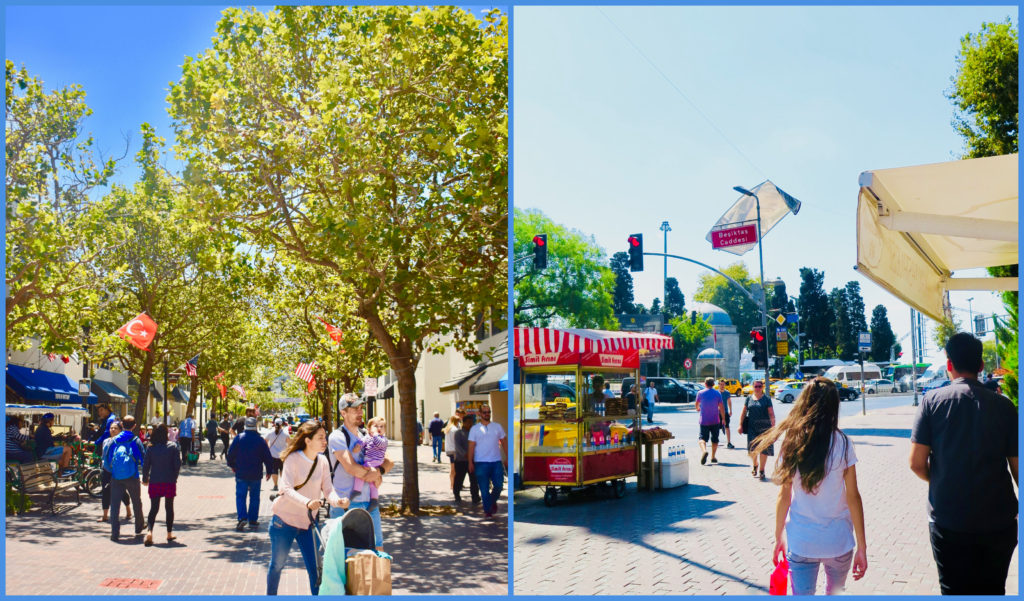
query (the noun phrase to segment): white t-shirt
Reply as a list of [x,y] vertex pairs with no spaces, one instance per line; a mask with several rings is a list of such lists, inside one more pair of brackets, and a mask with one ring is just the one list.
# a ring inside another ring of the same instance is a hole
[[[329,465],[334,468],[338,460],[335,452],[346,449],[352,453],[355,463],[362,465],[364,461],[364,450],[361,445],[361,434],[357,431],[349,430],[349,444],[346,445],[346,439],[344,433],[337,428],[330,433],[328,440],[328,448],[331,455]],[[354,486],[354,477],[345,470],[343,466],[338,464],[334,472],[333,483],[336,492],[342,497],[350,497]],[[361,447],[358,453],[352,450],[357,446]]]
[[616,396],[614,392],[613,392],[609,389],[604,389],[603,392],[605,398],[608,399],[615,398]]
[[506,435],[501,425],[495,422],[491,422],[485,426],[482,422],[475,424],[470,431],[469,436],[469,441],[476,443],[473,458],[474,462],[497,462],[503,459],[500,446],[499,441],[505,439]]
[[655,398],[657,391],[655,387],[647,387],[644,391],[645,396],[649,403],[655,403]]
[[808,558],[834,558],[845,554],[855,548],[852,519],[847,501],[844,474],[845,469],[856,464],[857,459],[852,440],[836,431],[833,436],[827,473],[814,494],[810,494],[802,487],[799,472],[795,476],[792,485],[792,501],[786,521],[786,532],[789,549],[797,555]]
[[263,437],[265,439],[270,449],[273,458],[278,459],[283,451],[286,447],[289,440],[289,436],[287,432],[283,429],[278,433],[272,430]]
[[454,426],[449,428],[449,429],[445,436],[445,442],[444,447],[446,454],[455,455],[455,432],[459,430],[459,427]]

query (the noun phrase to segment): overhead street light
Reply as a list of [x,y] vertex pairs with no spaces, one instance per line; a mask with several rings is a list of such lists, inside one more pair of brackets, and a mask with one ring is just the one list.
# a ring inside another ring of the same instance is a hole
[[[765,309],[762,313],[762,326],[767,332],[767,307],[764,289],[763,262],[763,250],[761,224],[761,220],[760,201],[757,195],[751,191],[741,186],[734,186],[733,189],[739,193],[754,198],[756,206],[757,224],[757,235],[759,255],[759,270],[762,301],[762,305]],[[766,395],[771,398],[770,380],[766,369],[764,381]],[[768,337],[765,335],[765,351],[767,357],[768,353]]]

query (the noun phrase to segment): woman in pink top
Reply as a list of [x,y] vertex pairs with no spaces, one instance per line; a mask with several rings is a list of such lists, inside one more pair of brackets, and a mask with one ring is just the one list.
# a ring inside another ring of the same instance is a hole
[[315,420],[308,420],[302,424],[281,455],[283,466],[280,482],[280,493],[272,505],[273,516],[269,529],[271,544],[271,558],[267,579],[267,594],[276,596],[282,571],[293,541],[297,542],[309,577],[312,595],[318,595],[316,553],[309,513],[316,514],[321,505],[321,498],[325,497],[331,505],[342,508],[348,508],[349,499],[340,497],[334,490],[326,457],[322,455],[327,446],[326,432],[320,423]]

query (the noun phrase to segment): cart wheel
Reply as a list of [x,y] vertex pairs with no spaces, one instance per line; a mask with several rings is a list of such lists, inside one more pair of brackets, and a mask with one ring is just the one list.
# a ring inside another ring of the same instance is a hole
[[619,480],[615,480],[613,484],[613,491],[616,498],[621,498],[625,496],[626,490],[626,484],[625,480],[621,479]]
[[546,506],[551,507],[555,506],[557,499],[557,489],[553,488],[546,488],[544,495],[544,502]]
[[94,498],[102,498],[102,490],[101,471],[97,469],[98,470],[93,470],[88,473],[85,478],[85,491]]

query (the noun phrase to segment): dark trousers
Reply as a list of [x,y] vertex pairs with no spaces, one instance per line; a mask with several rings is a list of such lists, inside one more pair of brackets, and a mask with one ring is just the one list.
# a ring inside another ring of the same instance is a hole
[[215,452],[215,448],[217,437],[208,437],[208,441],[210,444],[210,459],[216,459]]
[[946,595],[1004,595],[1009,565],[1017,542],[1017,525],[1015,521],[1012,526],[990,533],[961,533],[938,527],[933,523],[929,523],[931,546],[938,571],[941,594]]
[[191,452],[192,442],[192,437],[179,437],[179,442],[181,454],[181,461],[182,465],[187,465],[187,455]]
[[[160,501],[161,497],[150,498],[151,504],[147,522],[148,530],[152,531],[160,508]],[[165,497],[166,502],[165,511],[167,532],[171,534],[172,530],[174,517],[174,509],[173,505],[174,497]]]
[[225,458],[224,457],[229,447],[229,434],[224,434],[219,437],[223,444],[223,448],[221,452],[221,458]]
[[[468,472],[468,460],[454,461],[455,471],[455,482],[453,490],[454,495],[458,499],[464,486],[464,482]],[[479,486],[476,477],[470,477],[470,490],[473,503],[480,501]]]
[[111,535],[115,538],[119,536],[120,529],[119,506],[125,496],[130,497],[133,509],[135,522],[135,532],[140,533],[146,529],[142,511],[141,486],[139,478],[136,476],[121,480],[113,479],[111,486],[112,505],[115,510],[110,513]]
[[[101,470],[101,479],[102,487],[101,500],[102,510],[109,510],[111,502],[111,491],[112,473],[105,470]],[[128,496],[123,496],[123,503],[125,507],[129,507],[130,500]]]
[[253,480],[245,480],[236,476],[236,510],[239,521],[246,520],[250,524],[256,524],[258,520],[260,502],[261,478],[258,477]]

